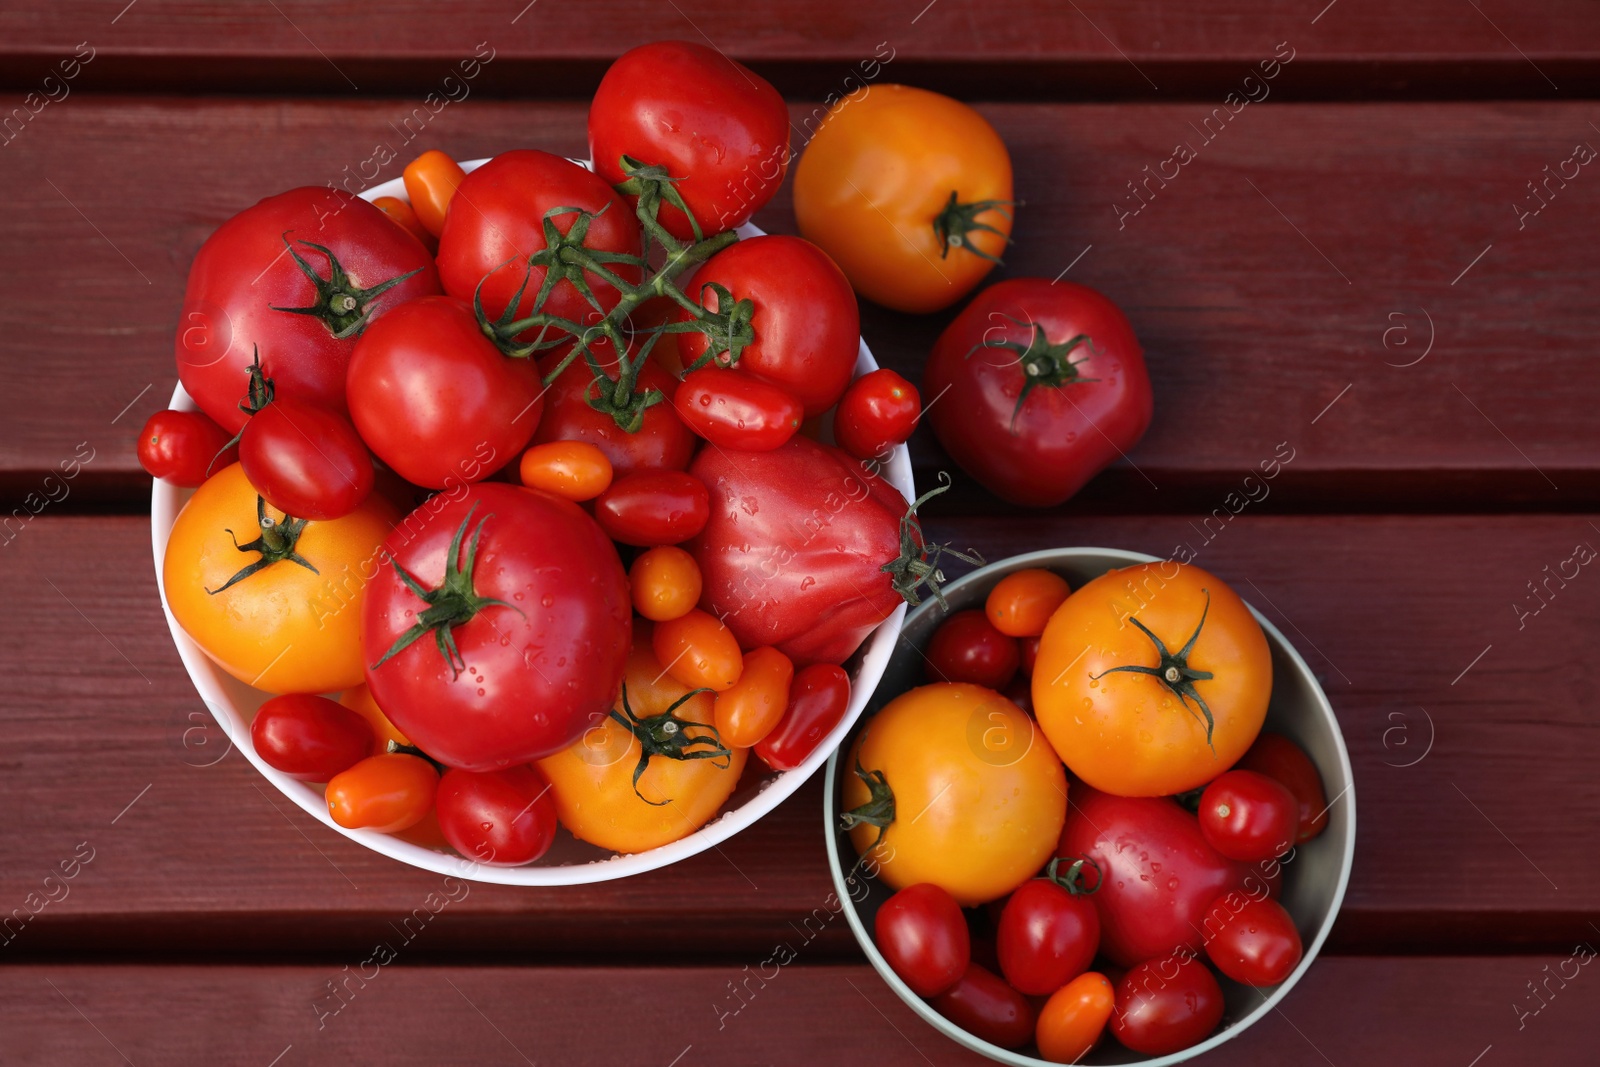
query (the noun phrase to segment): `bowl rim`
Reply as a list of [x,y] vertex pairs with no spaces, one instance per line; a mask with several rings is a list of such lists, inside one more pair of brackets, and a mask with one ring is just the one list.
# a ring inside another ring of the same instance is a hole
[[[1315,708],[1331,728],[1337,755],[1347,786],[1328,807],[1344,799],[1348,805],[1337,883],[1329,907],[1295,970],[1246,1014],[1194,1046],[1164,1056],[1125,1061],[1139,1067],[1170,1067],[1215,1049],[1272,1012],[1311,966],[1328,936],[1342,906],[1353,864],[1357,818],[1354,775],[1342,731],[1322,686],[1294,646],[1260,611],[1245,601],[1274,648],[1284,654],[1311,686]],[[844,873],[836,827],[835,798],[842,747],[829,755],[824,776],[823,825],[830,871],[837,896],[853,934],[877,973],[911,1009],[932,1027],[964,1047],[1010,1067],[1057,1067],[1047,1061],[996,1046],[958,1027],[937,1012],[892,971],[860,917]],[[1093,557],[1114,559],[1113,568],[1160,561],[1164,558],[1123,549],[1081,546],[1028,551],[980,567],[944,587],[947,594],[981,583],[1002,567],[1008,572],[1030,565],[1046,567],[1069,558]],[[903,626],[940,607],[937,600],[927,600],[908,616]]]
[[[613,880],[665,867],[715,847],[758,821],[801,788],[823,765],[860,716],[889,662],[908,608],[902,603],[866,637],[860,649],[861,663],[851,681],[850,703],[843,718],[805,761],[791,771],[770,772],[738,807],[724,809],[692,834],[653,849],[574,863],[509,867],[488,866],[453,852],[441,852],[372,830],[352,830],[334,823],[319,787],[300,782],[267,765],[254,750],[245,716],[236,709],[225,688],[230,679],[180,627],[170,609],[164,587],[164,558],[171,527],[191,491],[154,478],[151,501],[151,537],[158,594],[167,623],[189,679],[230,742],[280,793],[319,822],[366,848],[407,865],[440,874],[495,884],[530,886],[578,885]],[[881,473],[909,502],[917,499],[907,446],[898,444]],[[402,177],[364,189],[359,195],[367,202],[386,195],[406,199]],[[855,378],[879,367],[864,338],[859,338]],[[180,382],[168,406],[181,410],[198,410]],[[741,239],[766,235],[761,229],[748,222],[737,229]],[[460,162],[467,173],[489,161],[485,158]],[[570,160],[591,170],[588,161]]]

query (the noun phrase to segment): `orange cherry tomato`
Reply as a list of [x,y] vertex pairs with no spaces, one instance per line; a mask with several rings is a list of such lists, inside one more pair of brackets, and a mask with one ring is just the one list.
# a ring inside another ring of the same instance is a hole
[[457,188],[467,175],[450,156],[439,150],[429,150],[420,155],[405,167],[403,174],[404,185],[415,215],[425,229],[436,238],[441,233],[449,204]]
[[634,609],[645,618],[657,622],[664,622],[682,617],[697,605],[702,591],[703,581],[698,565],[691,554],[675,546],[660,546],[644,551],[634,562],[628,573]]
[[613,475],[612,463],[596,445],[585,442],[567,440],[534,445],[522,455],[519,471],[522,484],[530,488],[540,489],[573,501],[586,501],[597,497],[610,486]]
[[736,638],[720,620],[700,609],[692,609],[681,616],[658,623],[654,629],[652,645],[654,653],[670,675],[686,686],[693,688],[708,688],[720,693],[732,688],[739,680],[743,669],[743,658]]
[[780,721],[787,708],[788,694],[794,672],[792,660],[777,649],[762,646],[744,655],[741,675],[735,685],[717,696],[714,710],[715,724],[724,744],[730,747],[747,748],[764,739]]
[[1055,1063],[1076,1063],[1098,1042],[1104,1031],[1114,1006],[1114,989],[1104,974],[1086,971],[1052,994],[1040,1012],[1036,1024],[1036,1042],[1042,1058]]
[[396,223],[416,237],[432,252],[437,253],[437,238],[426,229],[419,220],[415,211],[407,201],[395,197],[385,196],[374,199],[373,204],[378,207]]
[[369,757],[331,779],[326,788],[326,797],[330,813],[336,823],[347,828],[367,828],[389,833],[410,829],[422,821],[433,809],[439,775],[430,762],[417,756],[403,753],[389,753]]
[[986,601],[985,610],[990,623],[1003,634],[1015,637],[1035,637],[1043,633],[1051,615],[1068,597],[1071,589],[1065,580],[1051,571],[1040,569],[1027,569],[1009,574],[993,587]]
[[361,714],[370,724],[376,737],[379,751],[383,751],[391,740],[400,746],[411,746],[410,740],[394,726],[373,698],[364,683],[343,691],[339,699],[340,704]]

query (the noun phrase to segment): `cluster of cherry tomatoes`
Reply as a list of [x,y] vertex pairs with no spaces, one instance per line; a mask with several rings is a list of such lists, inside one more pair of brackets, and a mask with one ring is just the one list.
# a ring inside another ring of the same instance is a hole
[[1284,736],[1261,732],[1271,688],[1271,660],[1264,634],[1241,600],[1222,581],[1198,568],[1171,560],[1113,570],[1073,591],[1061,576],[1044,569],[1015,570],[993,586],[983,608],[949,614],[924,648],[928,684],[896,697],[868,722],[849,753],[843,819],[864,868],[896,891],[876,911],[874,940],[893,971],[955,1025],[1003,1049],[1031,1046],[1047,1061],[1074,1063],[1108,1035],[1135,1053],[1166,1055],[1205,1040],[1222,1022],[1225,1006],[1219,977],[1258,988],[1284,982],[1303,958],[1300,931],[1277,899],[1294,849],[1326,828],[1327,805],[1318,771],[1303,750]]

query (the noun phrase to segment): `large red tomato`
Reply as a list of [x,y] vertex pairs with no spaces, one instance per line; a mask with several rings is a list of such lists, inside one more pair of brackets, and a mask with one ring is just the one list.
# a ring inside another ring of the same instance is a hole
[[[1152,418],[1152,394],[1141,347],[1123,313],[1102,294],[1081,285],[1037,279],[1010,279],[983,290],[942,333],[926,366],[923,390],[928,416],[941,443],[960,466],[1002,499],[1029,506],[1055,506],[1073,495],[1096,473],[1136,446]],[[949,403],[934,402],[948,389],[954,393]]]
[[471,486],[453,500],[441,493],[400,523],[383,546],[390,562],[369,583],[362,613],[362,643],[371,695],[400,730],[425,752],[450,766],[475,771],[497,770],[543,757],[570,745],[607,714],[618,694],[631,639],[631,609],[625,574],[615,549],[591,518],[575,504],[541,491],[493,483]]
[[[663,166],[706,237],[740,225],[772,197],[781,184],[789,161],[789,116],[784,100],[768,82],[737,62],[704,45],[679,41],[661,41],[634,48],[614,61],[596,91],[589,113],[589,144],[597,173],[614,186],[626,180],[620,158],[625,155],[641,164]],[[679,240],[694,238],[685,214],[664,200],[657,218]]]
[[305,186],[267,198],[227,220],[202,245],[191,266],[175,342],[178,373],[185,388],[201,409],[231,434],[241,429],[248,415],[240,409],[257,349],[265,375],[273,380],[277,397],[307,400],[341,412],[345,409],[345,369],[359,334],[370,319],[411,298],[440,291],[439,277],[425,247],[374,206],[339,189]]
[[[679,381],[652,361],[645,363],[635,380],[635,396],[654,390],[661,392],[663,400],[642,410],[636,430],[625,429],[615,414],[601,409],[611,404],[613,389],[602,387],[587,362],[579,358],[564,369],[546,391],[544,413],[535,434],[535,444],[556,441],[583,441],[598,447],[611,463],[616,480],[641,470],[666,469],[680,470],[687,467],[699,440],[679,417],[672,402]],[[603,339],[592,346],[596,359],[609,376],[608,385],[614,386],[618,374],[613,347]],[[540,364],[546,375],[558,365],[561,356],[549,356]]]

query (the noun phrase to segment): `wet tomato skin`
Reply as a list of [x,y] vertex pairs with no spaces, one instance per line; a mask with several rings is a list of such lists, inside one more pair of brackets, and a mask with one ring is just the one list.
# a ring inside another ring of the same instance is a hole
[[640,547],[675,545],[695,537],[707,525],[710,509],[710,498],[705,484],[693,475],[681,470],[637,471],[616,480],[596,499],[595,518],[613,540]]
[[1020,664],[1020,648],[1016,639],[998,631],[981,610],[973,609],[954,613],[936,630],[927,647],[925,667],[929,681],[965,682],[997,690],[1004,689],[1016,673]]
[[138,440],[138,459],[147,473],[183,488],[197,488],[212,472],[222,470],[237,460],[237,449],[230,447],[225,454],[218,454],[230,442],[230,436],[209,417],[198,411],[169,410],[157,411],[147,421]]
[[932,1000],[933,1007],[942,1015],[967,1032],[1002,1048],[1017,1049],[1028,1043],[1034,1036],[1037,1012],[1029,1001],[997,975],[976,963],[971,963],[956,984]]
[[1292,848],[1299,825],[1299,807],[1295,798],[1286,787],[1271,778],[1253,771],[1235,769],[1224,773],[1206,787],[1200,799],[1198,819],[1206,840],[1223,855],[1234,860],[1257,862],[1284,855]]
[[1118,984],[1111,1025],[1115,1038],[1131,1050],[1153,1056],[1174,1053],[1198,1044],[1213,1032],[1222,1019],[1225,1007],[1220,984],[1204,964],[1191,956],[1174,955],[1145,961],[1131,968]]
[[252,743],[256,751],[269,765],[299,781],[326,782],[374,753],[377,743],[373,730],[366,719],[356,712],[320,695],[303,693],[275,696],[259,708],[251,725]]
[[820,663],[802,667],[795,672],[784,714],[772,731],[754,746],[755,754],[774,770],[785,771],[800,766],[842,719],[849,705],[850,685],[848,673],[835,664]]
[[442,833],[451,846],[468,858],[493,866],[518,866],[542,858],[554,839],[558,819],[547,781],[536,768],[522,764],[497,771],[473,772],[457,769],[447,770],[439,784],[436,803]]

